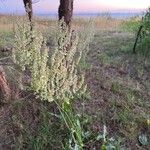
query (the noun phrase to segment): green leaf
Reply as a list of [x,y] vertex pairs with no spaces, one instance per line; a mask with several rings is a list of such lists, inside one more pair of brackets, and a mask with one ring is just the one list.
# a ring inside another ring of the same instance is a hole
[[147,135],[143,134],[139,135],[139,139],[138,137],[140,143],[143,145],[147,145],[148,143]]
[[79,150],[79,147],[76,143],[75,146],[73,150]]
[[99,134],[96,138],[97,141],[101,140],[102,138],[103,140],[103,135]]
[[100,150],[107,150],[106,146],[104,144],[102,145]]
[[110,143],[107,145],[106,146],[106,150],[115,150],[115,146]]

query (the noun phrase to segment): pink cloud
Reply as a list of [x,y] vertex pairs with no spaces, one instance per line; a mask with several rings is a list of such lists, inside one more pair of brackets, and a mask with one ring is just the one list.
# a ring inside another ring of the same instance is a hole
[[[134,11],[146,9],[149,5],[150,7],[150,0],[74,0],[74,12],[96,12],[109,11],[126,10],[130,10]],[[59,0],[40,0],[39,2],[33,5],[33,6],[35,13],[46,13],[57,12],[59,4]],[[22,0],[8,0],[2,1],[0,0],[0,13],[3,12],[24,12],[24,9]]]

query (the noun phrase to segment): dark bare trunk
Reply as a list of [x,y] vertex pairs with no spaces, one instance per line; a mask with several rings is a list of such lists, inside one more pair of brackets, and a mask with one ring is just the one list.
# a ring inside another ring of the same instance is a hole
[[143,26],[142,24],[139,28],[135,41],[133,49],[133,53],[135,54],[136,53],[136,49],[138,41],[139,38],[143,27]]
[[23,0],[25,9],[27,14],[28,14],[28,15],[30,22],[32,21],[33,11],[32,4],[32,0]]
[[59,19],[60,21],[63,17],[64,19],[64,21],[69,28],[70,28],[72,19],[73,11],[73,0],[60,0],[60,4],[58,12],[59,14]]
[[[133,53],[135,54],[136,53],[136,49],[138,42],[139,39],[141,35],[141,32],[143,28],[143,23],[142,24],[139,28],[135,41],[133,48]],[[144,17],[142,17],[142,22],[144,21]],[[145,17],[147,15],[146,13]]]

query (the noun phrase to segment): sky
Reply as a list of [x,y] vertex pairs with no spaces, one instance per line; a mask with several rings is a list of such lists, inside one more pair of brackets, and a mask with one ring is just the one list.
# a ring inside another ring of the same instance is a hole
[[[150,0],[74,0],[74,12],[78,13],[85,12],[93,13],[104,12],[115,12],[132,11],[140,11],[144,10],[150,6]],[[33,6],[34,10],[34,13],[40,14],[41,13],[56,13],[59,5],[59,0],[40,0],[39,2],[34,4]],[[24,11],[23,3],[22,0],[0,0],[0,13],[23,13]],[[38,0],[34,0],[32,1],[36,1]]]

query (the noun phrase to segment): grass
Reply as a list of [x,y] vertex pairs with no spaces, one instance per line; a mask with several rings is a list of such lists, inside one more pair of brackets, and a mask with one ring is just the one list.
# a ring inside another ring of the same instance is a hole
[[[80,117],[81,125],[83,129],[84,141],[85,144],[84,149],[96,150],[100,149],[103,141],[101,140],[96,140],[97,136],[103,133],[103,129],[104,123],[107,127],[109,137],[114,137],[116,140],[121,139],[119,146],[125,149],[148,149],[150,145],[141,146],[138,141],[138,137],[141,133],[148,134],[150,132],[145,122],[150,116],[150,104],[149,100],[150,94],[150,61],[140,54],[132,54],[132,48],[134,43],[135,33],[134,32],[137,20],[128,21],[120,20],[112,20],[100,17],[96,19],[96,28],[95,26],[96,33],[93,41],[90,45],[90,49],[86,61],[81,62],[79,67],[86,72],[86,85],[87,83],[89,93],[85,94],[85,97],[78,97],[74,104],[75,107]],[[58,119],[59,116],[57,111],[53,105],[38,101],[33,96],[29,96],[30,93],[25,93],[26,98],[12,102],[9,106],[0,106],[0,116],[2,123],[0,123],[1,130],[0,139],[6,137],[6,141],[1,140],[0,145],[1,149],[1,142],[4,150],[8,147],[10,148],[39,150],[46,149],[61,149],[66,146],[61,144],[70,136],[65,132],[66,128]],[[11,35],[10,30],[11,25],[5,26],[11,17],[0,16],[0,26],[4,26],[5,31],[0,31],[0,36],[6,38],[0,40],[0,45],[3,46],[9,41],[11,41]],[[56,22],[42,19],[43,20],[37,19],[37,24],[45,34],[45,31],[51,32],[51,28],[53,28]],[[77,18],[73,22],[73,26],[80,32],[88,20]],[[131,27],[132,32],[128,31],[128,27]],[[12,133],[10,137],[5,133]],[[8,125],[8,120],[10,120]]]
[[[38,102],[34,100],[29,102],[29,99],[24,99],[24,101],[16,101],[12,104],[11,109],[11,116],[12,120],[11,125],[13,128],[14,136],[16,136],[12,140],[16,143],[13,147],[13,148],[18,149],[26,149],[41,150],[49,148],[49,149],[53,149],[53,148],[57,149],[61,149],[61,146],[66,137],[65,129],[61,123],[58,118],[59,116],[54,115],[47,107],[48,105],[49,109],[50,109],[52,105],[47,103],[44,104],[39,101]],[[40,106],[38,105],[40,102]]]
[[130,18],[123,23],[122,25],[122,29],[127,32],[133,32],[133,33],[138,31],[139,27],[141,24],[141,18],[139,17],[133,17],[131,18]]

